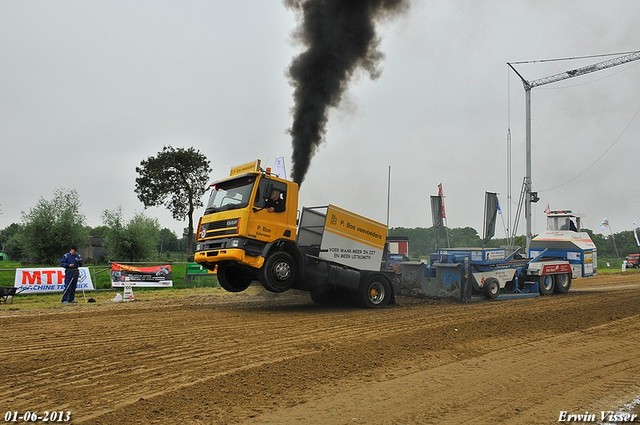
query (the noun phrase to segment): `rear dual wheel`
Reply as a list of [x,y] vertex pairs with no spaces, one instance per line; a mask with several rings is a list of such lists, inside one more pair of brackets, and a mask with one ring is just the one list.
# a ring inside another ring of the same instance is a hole
[[310,288],[310,296],[313,302],[320,305],[329,304],[336,301],[337,295],[336,291],[334,289],[323,286],[314,286]]
[[358,303],[361,307],[368,308],[377,308],[384,307],[390,304],[392,296],[392,289],[390,281],[384,275],[373,275],[362,280],[358,289],[357,298]]

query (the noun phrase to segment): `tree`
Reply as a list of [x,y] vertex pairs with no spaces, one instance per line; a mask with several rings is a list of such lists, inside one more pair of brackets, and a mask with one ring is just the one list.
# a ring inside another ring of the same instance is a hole
[[410,257],[420,257],[427,256],[432,253],[433,253],[436,245],[436,233],[434,228],[395,228],[389,229],[389,236],[406,236],[409,240]]
[[159,238],[159,242],[158,251],[161,253],[165,252],[178,251],[180,244],[178,238],[174,232],[167,228],[160,229]]
[[89,229],[90,236],[94,237],[98,237],[105,238],[107,233],[109,230],[108,226],[103,225],[102,226],[98,226]]
[[114,210],[105,210],[103,213],[103,220],[107,228],[105,236],[105,244],[111,258],[121,261],[142,261],[151,260],[156,252],[156,247],[159,241],[160,229],[157,219],[144,216],[142,213],[137,213],[129,222],[125,223],[122,214],[121,207]]
[[[450,246],[454,247],[482,247],[482,240],[478,234],[476,230],[470,227],[463,228],[453,228],[449,229]],[[441,247],[444,247],[441,240]]]
[[0,250],[9,256],[9,258],[16,260],[23,258],[22,245],[21,239],[22,235],[23,226],[17,223],[13,223],[6,228],[1,230],[0,231]]
[[58,261],[71,245],[82,245],[86,243],[88,238],[88,233],[84,223],[86,218],[79,212],[81,204],[77,191],[65,189],[55,189],[52,200],[40,199],[34,208],[27,213],[23,213],[23,227],[20,233],[20,240],[23,257],[37,262],[49,264],[57,263]]
[[180,220],[188,219],[188,237],[187,252],[191,253],[193,249],[193,216],[195,209],[203,206],[202,197],[206,190],[210,171],[209,162],[203,154],[193,148],[185,149],[167,146],[155,157],[150,157],[142,161],[135,171],[140,175],[136,179],[135,191],[139,199],[146,207],[162,205],[169,209],[175,219]]
[[[409,238],[410,257],[425,257],[434,252],[438,243],[438,238],[435,227],[428,228],[393,228],[389,229],[389,236],[405,236]],[[476,231],[469,226],[464,228],[452,228],[448,229],[450,239],[449,241],[452,247],[477,247],[482,246],[482,242]],[[447,243],[446,236],[440,234],[439,244],[439,248],[447,248]]]

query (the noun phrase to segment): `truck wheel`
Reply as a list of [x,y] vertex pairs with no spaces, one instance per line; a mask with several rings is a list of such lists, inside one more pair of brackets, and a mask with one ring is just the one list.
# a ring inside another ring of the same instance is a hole
[[332,303],[335,299],[336,296],[335,291],[325,287],[316,287],[314,286],[310,288],[310,297],[314,303],[322,305]]
[[296,266],[293,257],[288,253],[284,251],[277,251],[268,257],[260,271],[259,275],[260,281],[264,288],[271,292],[278,293],[284,292],[292,288],[295,282],[296,274]]
[[493,278],[489,278],[484,282],[484,286],[483,286],[486,298],[491,299],[496,299],[500,291],[500,287],[499,282],[497,279]]
[[554,293],[564,294],[568,292],[571,286],[572,279],[570,274],[565,273],[561,274],[555,275],[554,284],[555,282],[554,289]]
[[554,287],[554,280],[553,275],[544,275],[546,276],[541,276],[538,278],[539,288],[539,293],[542,295],[549,295],[553,293]]
[[250,286],[252,279],[243,273],[242,269],[236,265],[218,265],[217,276],[218,282],[223,289],[230,292],[242,292]]
[[377,308],[389,305],[392,294],[392,289],[391,284],[385,276],[381,275],[373,275],[361,281],[358,291],[357,298],[361,307],[368,308]]

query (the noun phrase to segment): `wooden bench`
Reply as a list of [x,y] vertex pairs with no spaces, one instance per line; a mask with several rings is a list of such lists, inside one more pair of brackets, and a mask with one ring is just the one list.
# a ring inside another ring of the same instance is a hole
[[191,282],[198,278],[204,278],[216,276],[215,272],[212,272],[197,263],[187,263],[185,280],[188,282]]

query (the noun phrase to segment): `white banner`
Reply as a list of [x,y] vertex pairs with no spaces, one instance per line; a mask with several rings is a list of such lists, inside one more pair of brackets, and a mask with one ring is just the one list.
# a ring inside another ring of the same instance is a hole
[[275,173],[278,177],[286,179],[286,174],[285,167],[284,156],[280,156],[282,157],[276,157],[275,160],[274,171]]
[[[65,269],[60,267],[54,268],[17,268],[15,274],[14,287],[18,288],[17,293],[31,294],[38,293],[62,292],[64,288]],[[80,267],[78,271],[79,273],[78,282],[76,292],[84,290],[89,291],[95,290],[91,278],[88,267]]]

